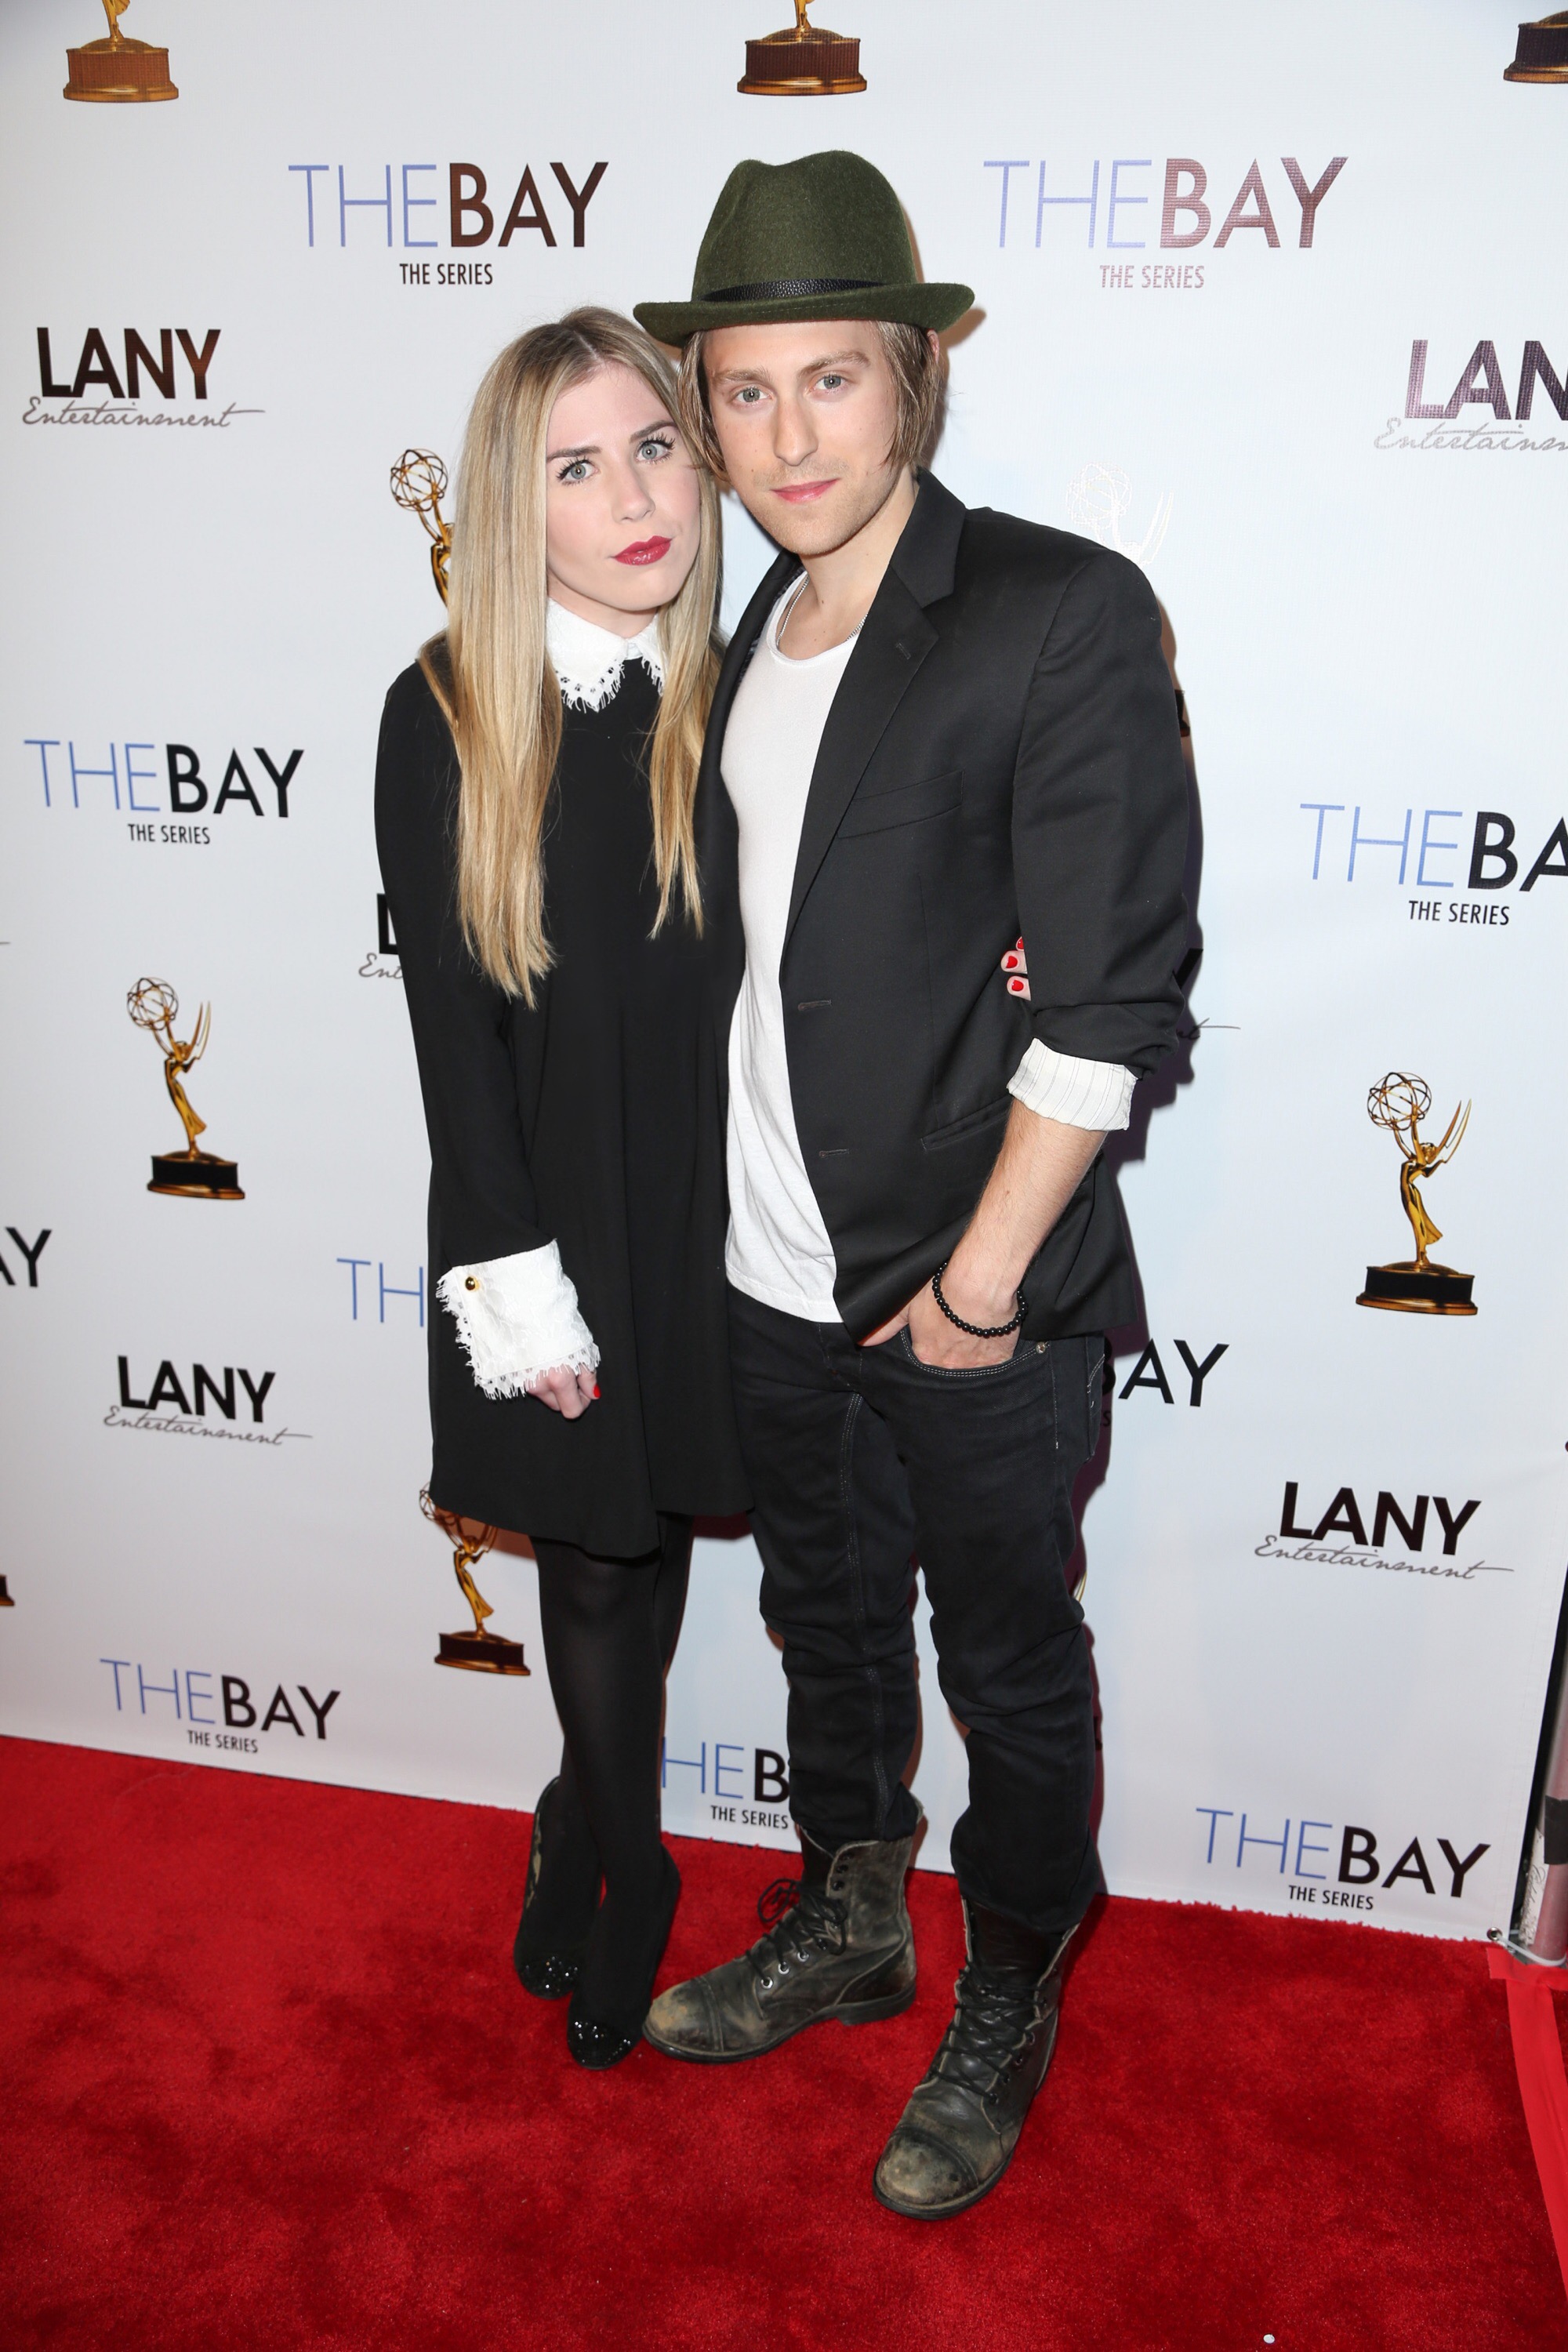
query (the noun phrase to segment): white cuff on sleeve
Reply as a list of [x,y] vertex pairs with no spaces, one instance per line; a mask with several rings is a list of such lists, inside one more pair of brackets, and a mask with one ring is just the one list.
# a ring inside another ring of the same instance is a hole
[[1036,1038],[1031,1042],[1009,1084],[1009,1092],[1037,1115],[1090,1130],[1107,1132],[1128,1128],[1135,1075],[1125,1066],[1063,1055]]
[[530,1382],[553,1368],[589,1372],[598,1368],[601,1353],[579,1311],[574,1286],[562,1267],[558,1245],[552,1242],[542,1247],[483,1264],[454,1266],[439,1278],[437,1294],[457,1322],[459,1340],[468,1358],[476,1382],[487,1396],[497,1398],[523,1393]]

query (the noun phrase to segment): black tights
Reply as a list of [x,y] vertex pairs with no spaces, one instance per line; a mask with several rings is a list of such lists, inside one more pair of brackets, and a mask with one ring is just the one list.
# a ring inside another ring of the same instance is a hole
[[[628,1927],[658,1905],[667,1869],[660,1834],[658,1755],[665,1674],[675,1647],[687,1592],[692,1531],[689,1518],[660,1516],[660,1549],[633,1561],[598,1559],[567,1543],[536,1540],[543,1643],[552,1692],[565,1737],[550,1846],[552,1860],[529,1907],[538,1933],[554,1931],[563,1943],[580,1940],[593,1924],[602,1873],[606,1911]],[[608,1916],[595,1942],[619,1942]],[[601,1967],[614,1966],[607,1948]]]

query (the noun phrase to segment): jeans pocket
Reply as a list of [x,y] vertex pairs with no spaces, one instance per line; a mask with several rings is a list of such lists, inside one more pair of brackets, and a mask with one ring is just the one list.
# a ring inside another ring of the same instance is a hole
[[934,1381],[951,1382],[991,1381],[1027,1362],[1037,1361],[1047,1354],[1046,1343],[1017,1341],[1012,1354],[994,1364],[976,1367],[949,1367],[928,1364],[914,1353],[910,1329],[907,1323],[896,1337],[903,1360],[916,1370]]
[[1086,1341],[1088,1376],[1085,1395],[1088,1457],[1092,1457],[1100,1443],[1104,1413],[1106,1349],[1103,1340],[1091,1339]]

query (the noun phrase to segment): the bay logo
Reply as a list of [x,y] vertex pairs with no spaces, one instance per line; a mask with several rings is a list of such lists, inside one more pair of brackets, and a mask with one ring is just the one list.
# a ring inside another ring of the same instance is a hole
[[80,739],[22,738],[24,751],[37,754],[32,779],[51,815],[87,810],[93,816],[120,816],[131,843],[209,845],[214,821],[238,818],[288,822],[296,811],[291,795],[305,752],[302,746],[275,752],[258,743],[216,752],[184,742],[112,738],[104,745]]
[[188,1746],[247,1754],[260,1753],[259,1736],[279,1729],[306,1739],[310,1724],[319,1742],[328,1738],[328,1718],[342,1693],[335,1687],[320,1699],[304,1683],[277,1683],[269,1698],[263,1698],[267,1679],[188,1667],[148,1667],[141,1662],[104,1656],[98,1663],[110,1670],[115,1710],[184,1727]]
[[1470,1874],[1492,1844],[1424,1832],[1390,1838],[1364,1826],[1322,1818],[1287,1817],[1277,1833],[1274,1817],[1241,1809],[1198,1806],[1194,1809],[1207,1829],[1201,1832],[1205,1868],[1282,1878],[1289,1903],[1329,1910],[1374,1911],[1376,1892],[1406,1886],[1437,1901],[1465,1899]]

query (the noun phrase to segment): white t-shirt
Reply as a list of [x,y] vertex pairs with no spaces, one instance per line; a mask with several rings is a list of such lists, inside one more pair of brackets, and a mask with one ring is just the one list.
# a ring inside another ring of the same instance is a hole
[[[730,1101],[727,1148],[731,1213],[725,1269],[734,1287],[783,1311],[818,1322],[840,1322],[833,1291],[837,1260],[800,1150],[789,1082],[779,972],[805,811],[822,733],[856,638],[804,660],[782,654],[776,639],[803,579],[790,584],[771,615],[732,702],[721,757],[721,773],[738,817],[740,895],[747,962],[729,1038]],[[1100,1132],[1127,1128],[1135,1075],[1121,1066],[1063,1055],[1037,1037],[1026,1047],[1008,1090],[1037,1115]]]
[[726,1257],[728,1278],[738,1289],[786,1313],[829,1324],[841,1320],[834,1297],[835,1255],[803,1161],[791,1097],[779,973],[804,814],[823,729],[856,639],[804,660],[790,659],[778,649],[778,631],[803,581],[792,583],[771,615],[731,707],[721,769],[738,818],[740,897],[747,963],[729,1039],[730,1100],[727,1144],[731,1219]]

